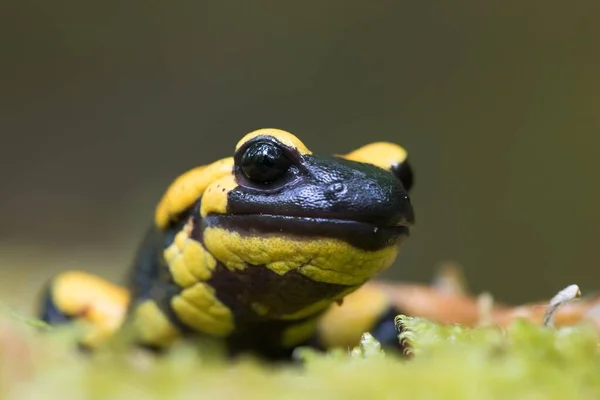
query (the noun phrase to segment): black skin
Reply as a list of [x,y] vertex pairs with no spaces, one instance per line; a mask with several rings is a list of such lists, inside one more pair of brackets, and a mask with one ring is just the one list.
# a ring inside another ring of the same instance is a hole
[[[294,149],[287,148],[273,138],[257,136],[243,145],[235,155],[235,174],[239,186],[228,194],[228,215],[251,214],[264,214],[293,217],[316,218],[362,222],[381,227],[392,227],[400,224],[406,226],[414,223],[414,217],[407,191],[400,180],[394,174],[369,164],[352,161],[337,157],[301,155]],[[281,153],[271,164],[278,163],[279,177],[265,181],[248,174],[241,166],[248,151],[258,146],[265,148],[276,147],[281,149]]]
[[[149,298],[154,299],[168,318],[185,333],[192,334],[191,330],[180,322],[170,306],[170,299],[181,290],[172,280],[162,254],[191,215],[196,222],[191,236],[201,242],[203,229],[212,225],[226,226],[241,232],[292,232],[301,237],[337,237],[363,249],[374,250],[407,237],[409,226],[414,223],[414,216],[408,193],[413,185],[413,172],[407,161],[386,171],[371,165],[333,157],[302,155],[268,136],[258,136],[247,142],[236,152],[234,172],[239,186],[228,194],[227,215],[210,215],[203,219],[199,215],[200,199],[162,231],[150,228],[137,254],[128,282],[132,295],[130,310],[140,301]],[[219,264],[210,286],[215,287],[218,296],[236,315],[236,319],[243,319],[246,328],[230,337],[227,344],[231,354],[252,350],[269,359],[289,358],[293,349],[284,349],[273,345],[282,331],[290,323],[252,317],[235,310],[244,308],[239,299],[246,296],[250,302],[258,300],[264,303],[271,290],[277,287],[277,280],[267,268],[256,266],[246,271],[256,272],[255,276],[235,275]],[[384,312],[372,330],[372,335],[386,347],[399,348],[393,317],[402,311],[390,308]],[[347,288],[342,285],[315,284],[300,275],[296,281],[289,281],[299,288],[288,287],[285,294],[306,293],[328,297]],[[48,323],[63,323],[70,319],[54,306],[46,295],[42,317]],[[317,348],[321,348],[318,338],[305,343]],[[247,293],[233,297],[227,293]]]

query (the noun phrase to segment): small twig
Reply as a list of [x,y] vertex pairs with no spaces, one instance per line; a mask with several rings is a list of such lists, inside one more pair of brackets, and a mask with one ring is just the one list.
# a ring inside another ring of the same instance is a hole
[[581,291],[577,285],[574,284],[567,287],[556,294],[550,301],[547,307],[543,317],[542,325],[546,327],[554,327],[554,317],[559,307],[569,302],[579,298],[581,295]]
[[494,299],[492,295],[488,292],[484,292],[477,297],[477,305],[479,314],[479,318],[478,325],[483,327],[492,325],[494,304]]
[[448,261],[439,264],[436,269],[437,269],[432,282],[432,287],[442,292],[454,295],[463,295],[468,293],[468,288],[465,276],[464,275],[463,270],[460,264]]

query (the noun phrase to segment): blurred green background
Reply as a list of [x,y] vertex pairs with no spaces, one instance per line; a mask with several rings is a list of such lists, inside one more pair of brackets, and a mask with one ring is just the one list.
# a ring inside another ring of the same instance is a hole
[[375,140],[397,141],[409,149],[418,180],[413,197],[419,223],[396,264],[386,275],[397,279],[428,281],[439,261],[454,260],[462,264],[474,292],[489,290],[504,301],[517,302],[546,297],[570,283],[579,283],[585,291],[600,288],[597,253],[600,222],[598,181],[600,134],[599,23],[600,2],[482,1],[345,1],[99,2],[4,0],[0,6],[0,157],[0,299],[27,310],[43,282],[61,269],[84,268],[116,280],[122,278],[164,188],[183,170],[230,154],[239,137],[259,127],[279,127],[298,134],[313,151],[341,153]]

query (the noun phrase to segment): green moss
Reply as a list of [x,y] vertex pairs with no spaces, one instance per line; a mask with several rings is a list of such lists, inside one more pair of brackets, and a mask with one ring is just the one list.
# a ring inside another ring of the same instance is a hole
[[468,329],[458,326],[440,326],[421,319],[401,316],[397,319],[404,330],[400,338],[410,351],[411,357],[407,358],[382,353],[378,343],[368,335],[364,335],[362,344],[352,351],[335,351],[324,355],[302,349],[295,354],[304,361],[302,366],[269,366],[247,357],[230,365],[212,352],[201,351],[196,344],[179,344],[166,357],[157,357],[141,351],[125,351],[119,346],[110,346],[89,357],[72,350],[76,328],[52,329],[41,334],[37,330],[12,319],[0,322],[0,381],[6,398],[30,399],[47,398],[133,399],[242,398],[258,399],[351,398],[468,399],[557,399],[598,398],[600,394],[600,358],[597,331],[587,326],[564,329],[539,327],[523,321],[514,322],[508,329],[486,328]]

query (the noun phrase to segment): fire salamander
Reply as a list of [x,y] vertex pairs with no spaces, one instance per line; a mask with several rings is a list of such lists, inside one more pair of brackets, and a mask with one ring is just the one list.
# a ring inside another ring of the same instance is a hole
[[384,142],[372,143],[345,155],[325,156],[314,154],[293,134],[278,129],[261,129],[248,134],[239,141],[232,156],[191,170],[176,178],[157,205],[153,223],[139,249],[126,285],[122,287],[81,271],[66,271],[53,278],[44,293],[40,317],[50,325],[82,320],[89,329],[82,339],[83,345],[93,349],[130,321],[137,344],[162,350],[183,336],[217,338],[232,355],[248,352],[268,358],[287,358],[295,347],[307,345],[322,349],[354,345],[367,330],[385,345],[398,342],[392,319],[397,312],[385,294],[366,283],[393,263],[414,222],[413,210],[408,193],[413,184],[413,173],[404,147]]

